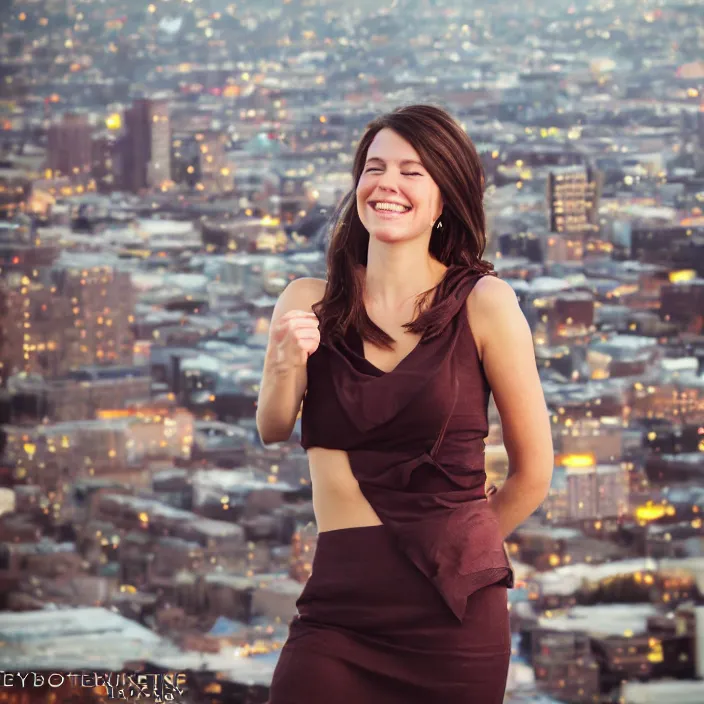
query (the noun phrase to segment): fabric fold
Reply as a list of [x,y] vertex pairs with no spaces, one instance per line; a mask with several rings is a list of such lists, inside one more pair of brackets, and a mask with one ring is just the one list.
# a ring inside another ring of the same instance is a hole
[[467,599],[473,592],[496,581],[513,587],[513,571],[499,531],[498,522],[485,499],[484,440],[488,433],[487,408],[489,393],[466,316],[466,298],[480,276],[465,266],[449,267],[442,283],[445,298],[436,305],[452,312],[451,322],[436,335],[422,341],[390,372],[382,372],[364,358],[362,339],[324,341],[308,361],[308,387],[303,406],[302,447],[333,447],[347,451],[352,472],[363,494],[409,560],[430,580],[459,621],[463,620]]

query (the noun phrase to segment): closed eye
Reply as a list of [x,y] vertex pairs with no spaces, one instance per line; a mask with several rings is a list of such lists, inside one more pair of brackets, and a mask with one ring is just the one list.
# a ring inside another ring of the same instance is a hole
[[[422,174],[418,172],[409,172],[411,173],[406,172],[402,172],[402,175],[411,176],[422,176]],[[374,171],[382,171],[382,169],[374,167],[371,167],[366,170],[366,174],[367,173]]]

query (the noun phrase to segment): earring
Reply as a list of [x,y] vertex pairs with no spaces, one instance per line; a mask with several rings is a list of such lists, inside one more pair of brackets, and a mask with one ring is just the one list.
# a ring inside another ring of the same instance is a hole
[[441,229],[443,226],[442,221],[440,220],[438,220],[438,222],[436,226],[437,229]]

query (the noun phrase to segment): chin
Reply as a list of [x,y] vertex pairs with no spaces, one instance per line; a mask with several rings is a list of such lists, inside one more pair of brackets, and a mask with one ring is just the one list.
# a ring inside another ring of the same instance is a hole
[[370,232],[370,237],[384,243],[390,243],[408,241],[414,239],[416,235],[410,232],[392,228],[379,227],[377,228],[373,228]]
[[407,233],[399,231],[395,231],[390,228],[376,228],[370,232],[370,237],[381,242],[395,242],[408,240],[412,237]]

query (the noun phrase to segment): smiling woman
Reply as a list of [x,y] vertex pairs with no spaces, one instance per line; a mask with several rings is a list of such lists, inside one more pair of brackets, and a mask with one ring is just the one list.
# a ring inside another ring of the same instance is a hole
[[[445,111],[429,105],[406,106],[372,121],[359,143],[353,165],[354,188],[343,200],[332,224],[327,280],[297,279],[286,287],[274,310],[257,412],[257,424],[264,442],[288,440],[301,408],[301,443],[309,458],[318,538],[312,573],[300,597],[272,682],[269,704],[500,704],[503,700],[511,648],[507,595],[514,576],[502,539],[541,503],[548,489],[552,465],[550,426],[537,373],[530,332],[510,285],[496,278],[492,264],[482,259],[485,244],[482,164],[469,137]],[[484,443],[489,431],[488,402],[494,392],[510,457],[511,477],[489,502],[485,492]]]
[[[478,273],[493,273],[493,265],[481,258],[486,244],[483,202],[484,176],[482,163],[471,140],[461,127],[444,111],[428,104],[404,107],[376,119],[369,126],[358,145],[352,169],[355,188],[346,195],[334,216],[328,259],[328,278],[323,297],[316,305],[322,335],[345,332],[352,325],[364,339],[381,349],[391,349],[398,336],[390,335],[367,314],[378,310],[378,318],[404,319],[406,325],[396,326],[400,334],[436,334],[448,321],[441,305],[426,316],[422,311],[449,264],[463,265]],[[395,204],[405,206],[405,213],[391,212]],[[418,283],[427,283],[426,289],[418,290]]]
[[[361,222],[372,237],[379,238],[391,237],[390,241],[394,241],[393,236],[405,238],[427,234],[441,214],[443,206],[439,188],[429,176],[413,147],[391,129],[385,128],[379,132],[370,146],[363,172],[359,180],[356,191],[357,207]],[[393,223],[399,227],[387,231],[381,221]]]

